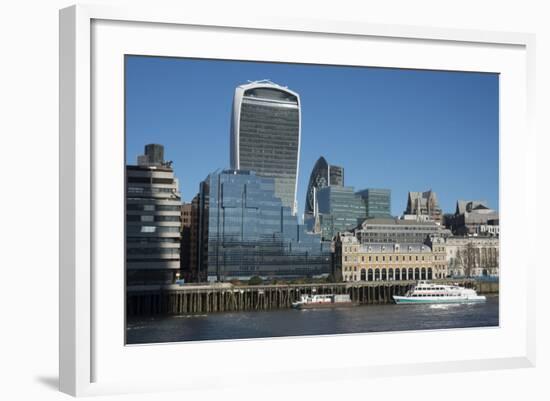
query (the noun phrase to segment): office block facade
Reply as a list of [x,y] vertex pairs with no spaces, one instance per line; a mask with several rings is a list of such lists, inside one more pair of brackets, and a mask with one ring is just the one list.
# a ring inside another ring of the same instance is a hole
[[364,220],[360,227],[354,231],[361,244],[372,243],[424,243],[430,235],[437,234],[444,236],[450,236],[451,232],[443,228],[433,221],[425,222],[418,222],[414,220],[406,220],[395,218],[377,218]]
[[363,200],[365,204],[367,218],[391,218],[391,190],[387,189],[381,189],[369,188],[356,192]]
[[360,196],[355,193],[353,187],[335,186],[327,186],[317,191],[316,197],[321,231],[323,240],[331,240],[338,232],[342,232],[350,230],[358,226],[366,217],[365,205]]

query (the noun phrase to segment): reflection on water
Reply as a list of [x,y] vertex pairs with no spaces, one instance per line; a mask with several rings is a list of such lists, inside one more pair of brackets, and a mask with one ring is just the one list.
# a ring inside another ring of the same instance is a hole
[[331,309],[287,310],[252,312],[229,312],[198,315],[175,316],[133,319],[128,321],[127,332],[127,344],[135,344],[206,340],[237,339],[271,337],[354,333],[434,329],[499,326],[499,296],[488,296],[486,303],[464,304],[437,304],[373,305]]

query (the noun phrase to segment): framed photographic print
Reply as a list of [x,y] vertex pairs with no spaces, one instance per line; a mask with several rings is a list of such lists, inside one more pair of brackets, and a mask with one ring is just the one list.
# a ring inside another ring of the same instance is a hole
[[[534,365],[534,289],[527,279],[535,264],[531,242],[516,229],[534,221],[529,195],[534,189],[534,133],[530,130],[534,39],[531,35],[270,18],[250,20],[135,9],[77,6],[60,11],[60,152],[61,158],[60,389],[73,395],[234,385],[243,375],[257,382],[353,377],[530,366]],[[231,371],[210,361],[220,357],[231,362]]]

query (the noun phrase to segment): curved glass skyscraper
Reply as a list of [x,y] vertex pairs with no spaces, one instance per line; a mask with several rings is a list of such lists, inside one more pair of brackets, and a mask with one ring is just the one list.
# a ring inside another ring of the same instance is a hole
[[259,176],[273,178],[275,185],[275,195],[281,199],[284,206],[290,207],[292,214],[296,214],[297,207],[296,198],[301,129],[300,99],[298,94],[284,87],[267,80],[248,83],[237,87],[235,91],[232,116],[230,148],[230,163],[232,169],[253,171]]
[[315,210],[315,191],[328,186],[344,186],[344,170],[342,167],[328,164],[325,158],[321,156],[317,161],[314,166],[311,173],[306,195],[305,215],[313,214]]

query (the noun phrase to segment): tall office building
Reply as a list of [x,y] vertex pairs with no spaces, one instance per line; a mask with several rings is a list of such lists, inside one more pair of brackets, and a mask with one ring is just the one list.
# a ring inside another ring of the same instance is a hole
[[282,200],[283,205],[289,207],[292,213],[296,215],[297,205],[296,198],[301,128],[300,99],[298,94],[284,87],[267,80],[262,80],[248,83],[237,87],[234,96],[231,127],[230,150],[230,163],[232,169],[254,171],[258,176],[274,179],[276,196]]
[[126,258],[127,280],[128,285],[141,284],[161,284],[173,282],[180,268],[181,199],[177,179],[172,168],[160,158],[164,150],[161,145],[148,146],[145,150],[145,154],[139,157],[139,165],[126,165],[126,172],[127,187],[126,192]]
[[344,171],[343,167],[333,165],[329,165],[324,157],[320,157],[315,164],[311,173],[307,190],[305,207],[304,212],[304,221],[308,219],[308,217],[315,214],[316,193],[321,189],[330,185],[337,186],[344,186]]
[[391,218],[391,190],[387,189],[379,189],[369,188],[357,192],[358,195],[362,197],[363,201],[365,202],[367,218]]
[[307,233],[303,225],[298,224],[297,216],[291,214],[289,209],[283,206],[280,199],[275,196],[273,179],[260,177],[249,171],[225,170],[212,173],[201,183],[198,199],[199,210],[198,239],[198,276],[200,280],[217,281],[225,281],[233,279],[248,279],[253,276],[286,278],[307,277],[330,274],[331,269],[330,243],[322,243],[319,235]]
[[317,217],[321,234],[323,240],[330,241],[339,232],[344,232],[355,228],[362,223],[366,216],[365,204],[359,195],[355,194],[353,187],[335,186],[327,186],[319,190],[316,197],[318,210]]

